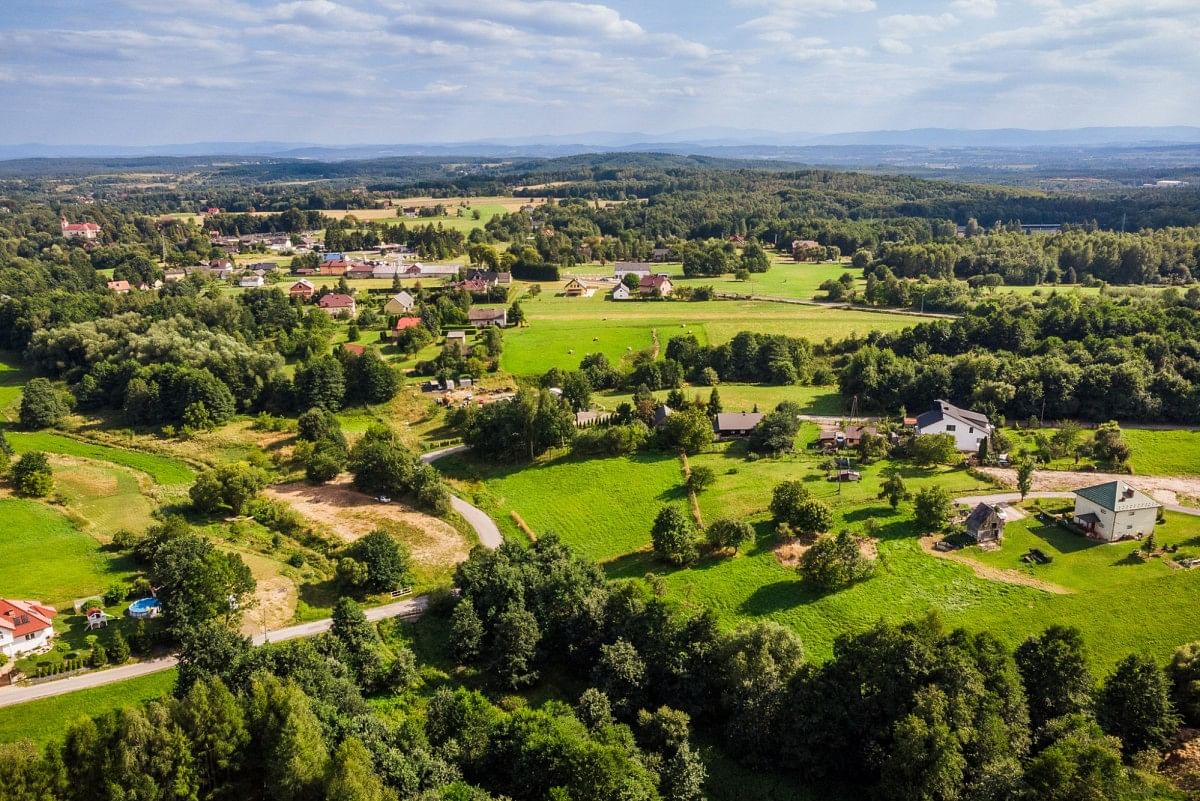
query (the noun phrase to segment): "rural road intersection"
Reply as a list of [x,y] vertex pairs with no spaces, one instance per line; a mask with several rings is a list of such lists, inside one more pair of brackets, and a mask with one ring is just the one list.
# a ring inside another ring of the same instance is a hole
[[[34,685],[0,688],[0,708],[86,689],[98,687],[171,669],[178,665],[178,659],[173,655]],[[504,540],[496,524],[481,510],[456,496],[451,495],[451,505],[475,530],[481,544],[488,549],[498,548]],[[326,632],[331,628],[332,620],[326,618],[254,635],[252,639],[255,645],[313,636]],[[367,609],[363,612],[368,620],[375,621],[393,617],[418,617],[427,609],[428,601],[426,595]],[[454,446],[422,455],[422,461],[430,463],[440,458],[467,450],[467,446]]]

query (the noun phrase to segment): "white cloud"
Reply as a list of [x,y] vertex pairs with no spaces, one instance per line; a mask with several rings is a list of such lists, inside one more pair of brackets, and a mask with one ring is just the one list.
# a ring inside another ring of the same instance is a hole
[[953,11],[964,16],[979,18],[994,18],[998,12],[997,0],[953,0],[950,5]]
[[878,22],[879,28],[892,38],[906,38],[919,35],[926,35],[943,31],[959,23],[959,19],[951,13],[945,13],[940,15],[912,15],[908,14],[894,15],[881,18]]
[[879,41],[879,48],[885,52],[896,55],[907,55],[913,52],[912,46],[900,40],[892,38],[881,38]]

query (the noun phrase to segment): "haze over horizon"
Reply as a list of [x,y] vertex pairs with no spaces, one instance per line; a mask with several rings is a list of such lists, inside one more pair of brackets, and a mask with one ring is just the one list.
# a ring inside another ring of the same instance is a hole
[[1192,41],[1200,23],[1200,4],[1192,0],[726,0],[696,6],[682,1],[587,3],[541,0],[199,0],[180,6],[145,0],[118,0],[85,8],[69,0],[15,0],[0,21],[0,97],[10,111],[0,132],[0,143],[156,145],[199,142],[428,143],[575,136],[582,132],[665,132],[713,129],[821,133],[920,128],[1025,128],[1039,130],[1107,126],[1181,126],[1200,124],[1200,51]]

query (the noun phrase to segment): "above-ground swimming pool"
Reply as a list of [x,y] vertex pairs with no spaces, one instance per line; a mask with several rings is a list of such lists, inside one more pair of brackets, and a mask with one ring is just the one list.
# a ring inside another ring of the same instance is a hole
[[161,603],[157,598],[151,597],[135,600],[129,607],[128,612],[132,617],[139,618],[156,617],[161,611],[162,607]]

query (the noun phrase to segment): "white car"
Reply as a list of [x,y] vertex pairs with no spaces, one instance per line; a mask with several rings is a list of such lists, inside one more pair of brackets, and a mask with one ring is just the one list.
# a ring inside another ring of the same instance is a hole
[[391,502],[391,498],[385,495],[381,495],[376,498],[378,502],[386,504]]

